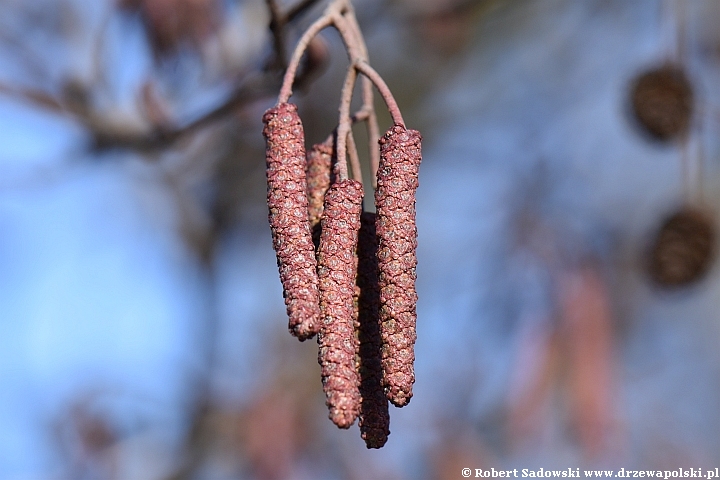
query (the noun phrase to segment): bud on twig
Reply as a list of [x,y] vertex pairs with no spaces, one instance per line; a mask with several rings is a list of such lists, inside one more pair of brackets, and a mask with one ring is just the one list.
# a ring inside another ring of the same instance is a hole
[[353,298],[357,268],[356,251],[362,204],[363,188],[359,181],[347,179],[333,185],[326,194],[318,259],[318,270],[322,324],[318,335],[319,349],[318,360],[320,364],[323,387],[331,421],[341,428],[349,428],[357,417],[360,402],[358,374],[355,361],[357,348],[354,327],[354,318]]
[[418,184],[418,170],[421,159],[421,133],[396,124],[388,130],[380,140],[381,157],[377,180],[378,186],[375,194],[377,214],[377,233],[379,240],[378,258],[379,262],[380,307],[382,346],[383,383],[387,397],[394,405],[401,407],[407,404],[412,396],[412,386],[414,382],[414,345],[416,338],[416,309],[417,295],[415,290],[417,233],[415,221],[415,194]]
[[266,149],[269,219],[288,315],[290,332],[302,341],[314,336],[318,332],[320,314],[315,254],[308,222],[308,202],[306,193],[304,133],[296,105],[281,103],[267,111],[263,117],[265,126],[263,133],[266,139]]
[[358,259],[357,285],[360,289],[358,304],[358,322],[360,391],[361,399],[359,417],[359,425],[362,437],[365,441],[368,448],[380,448],[386,443],[389,433],[389,420],[388,401],[382,388],[382,372],[380,322],[379,316],[380,298],[378,279],[379,274],[377,257],[378,243],[375,224],[376,214],[364,211],[361,216],[361,223],[358,240],[357,254]]

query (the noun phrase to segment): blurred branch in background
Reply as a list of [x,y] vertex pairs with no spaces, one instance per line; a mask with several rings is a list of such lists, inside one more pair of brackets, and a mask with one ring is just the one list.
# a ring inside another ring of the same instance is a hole
[[[161,88],[156,87],[163,77],[146,80],[133,95],[138,101],[139,116],[131,122],[120,122],[114,111],[99,101],[108,94],[102,81],[83,82],[74,77],[62,79],[51,89],[57,93],[31,88],[0,83],[0,92],[29,102],[40,108],[71,116],[85,127],[93,140],[92,145],[97,150],[121,148],[141,151],[155,151],[171,147],[175,142],[231,115],[253,102],[276,94],[284,67],[286,46],[283,41],[285,27],[314,5],[317,0],[304,0],[283,12],[274,1],[269,1],[270,23],[275,40],[273,55],[265,68],[258,70],[245,68],[223,72],[224,77],[234,79],[219,102],[189,121],[183,122],[171,115],[171,110],[183,110],[183,104],[169,106],[169,99],[160,97]],[[221,5],[215,0],[124,0],[119,2],[117,16],[124,10],[140,17],[155,58],[156,69],[164,62],[181,61],[182,55],[197,55],[209,57],[208,43],[219,40],[220,29]],[[310,50],[297,81],[299,85],[322,68],[326,58],[321,44],[317,41]],[[97,78],[107,78],[107,73],[101,70],[108,65],[106,56],[99,52],[94,57]],[[20,53],[25,45],[18,39],[7,34],[3,37],[6,47],[18,50],[17,58],[26,58]],[[110,22],[105,21],[100,25],[96,44],[101,51],[107,31]],[[64,2],[64,9],[72,9],[70,2]],[[241,25],[226,25],[225,28],[241,28]],[[44,83],[50,83],[50,78],[44,78]],[[157,77],[160,72],[150,71]],[[200,58],[205,63],[210,58]],[[200,90],[194,95],[203,95]]]

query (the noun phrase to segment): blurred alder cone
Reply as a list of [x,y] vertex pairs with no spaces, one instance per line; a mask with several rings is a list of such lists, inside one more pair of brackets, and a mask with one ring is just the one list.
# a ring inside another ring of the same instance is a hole
[[707,273],[712,265],[715,255],[716,228],[713,221],[705,212],[690,208],[685,208],[674,213],[665,220],[657,233],[649,255],[649,273],[651,277],[658,285],[666,287],[678,287],[691,284],[703,278]]
[[631,101],[634,114],[641,127],[656,140],[667,141],[685,136],[689,131],[693,110],[694,94],[691,84],[684,71],[680,67],[672,65],[666,65],[659,68],[653,69],[642,74],[634,80],[631,91]]
[[139,13],[144,23],[151,45],[156,56],[161,56],[170,54],[185,46],[196,48],[218,28],[221,10],[221,6],[219,0],[119,0],[118,6],[122,9]]

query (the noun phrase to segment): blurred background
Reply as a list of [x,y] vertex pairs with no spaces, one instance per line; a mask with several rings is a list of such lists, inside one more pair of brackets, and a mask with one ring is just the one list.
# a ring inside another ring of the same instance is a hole
[[[720,3],[713,0],[585,0],[354,0],[372,62],[393,90],[409,127],[421,130],[425,140],[417,204],[419,230],[417,380],[411,405],[391,411],[391,435],[383,450],[367,450],[356,427],[340,432],[327,418],[314,341],[300,343],[290,336],[267,221],[261,114],[275,102],[284,63],[300,33],[323,11],[323,0],[0,0],[0,479],[457,479],[462,468],[715,468],[720,463],[720,283],[715,234],[720,211]],[[300,106],[308,144],[323,140],[336,124],[339,94],[347,60],[338,36],[330,30],[312,45],[293,98]],[[382,130],[391,123],[378,100]]]

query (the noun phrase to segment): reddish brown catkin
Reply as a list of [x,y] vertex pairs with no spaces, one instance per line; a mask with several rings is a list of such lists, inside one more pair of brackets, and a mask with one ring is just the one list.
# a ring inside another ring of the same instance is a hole
[[359,415],[359,425],[362,437],[365,441],[368,448],[380,448],[386,443],[389,433],[389,404],[382,387],[382,374],[380,322],[379,318],[380,298],[378,279],[378,262],[377,257],[378,243],[375,224],[376,214],[364,211],[361,216],[361,223],[358,240],[357,254],[358,262],[357,285],[360,291],[358,303],[358,323],[357,328],[359,340],[359,357],[360,391],[361,399]]
[[266,141],[266,165],[267,169],[269,220],[289,320],[289,331],[302,341],[312,338],[320,327],[320,317],[317,266],[308,220],[308,202],[306,190],[304,134],[302,124],[295,104],[281,103],[265,112],[263,119],[265,126],[263,131]]
[[314,244],[316,249],[318,248],[320,235],[320,223],[323,211],[323,204],[325,195],[330,186],[332,181],[331,174],[331,168],[333,152],[333,145],[331,141],[314,145],[307,154],[306,174],[307,182],[307,192],[309,207],[308,215]]
[[421,160],[421,134],[414,130],[406,130],[404,126],[394,124],[380,140],[381,158],[377,176],[377,189],[375,195],[377,214],[376,228],[379,241],[378,259],[379,267],[381,336],[383,344],[382,349],[383,383],[387,398],[396,406],[401,407],[407,404],[412,396],[412,386],[415,380],[414,371],[414,345],[416,338],[416,309],[417,295],[415,290],[417,233],[415,218],[415,193],[418,186],[418,171]]
[[359,386],[359,377],[356,367],[356,342],[355,338],[353,298],[357,268],[356,252],[363,192],[362,186],[358,181],[347,179],[333,185],[326,194],[318,258],[318,271],[322,317],[322,325],[318,335],[319,351],[318,358],[330,418],[339,428],[349,428],[357,417],[360,403]]

